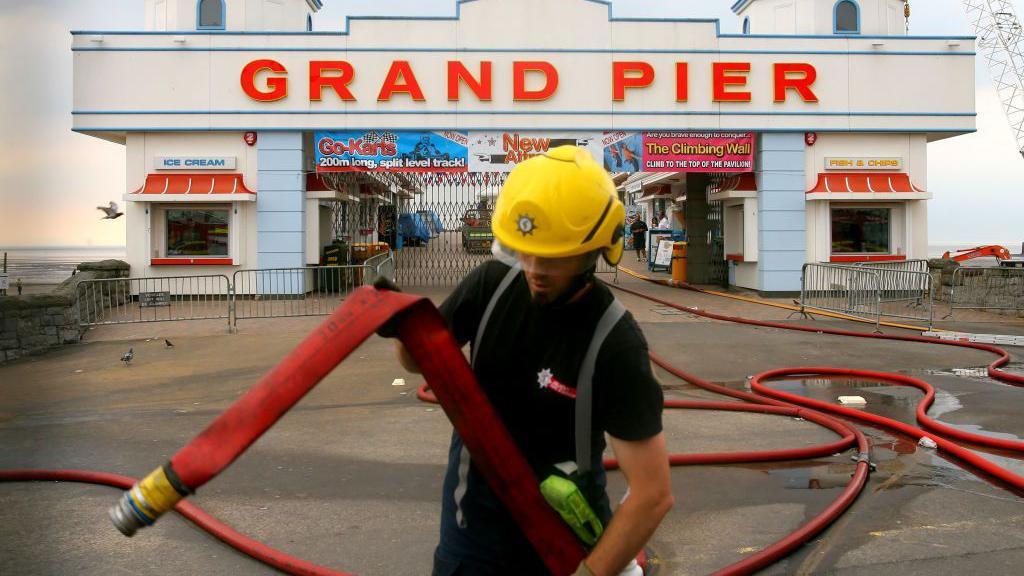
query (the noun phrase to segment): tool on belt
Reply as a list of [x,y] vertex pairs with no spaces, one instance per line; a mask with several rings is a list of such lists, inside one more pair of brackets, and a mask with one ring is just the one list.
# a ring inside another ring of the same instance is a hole
[[603,533],[603,525],[584,495],[580,488],[581,481],[575,462],[567,462],[554,466],[561,473],[556,473],[549,476],[540,484],[540,490],[545,499],[569,526],[582,542],[591,547],[595,545]]

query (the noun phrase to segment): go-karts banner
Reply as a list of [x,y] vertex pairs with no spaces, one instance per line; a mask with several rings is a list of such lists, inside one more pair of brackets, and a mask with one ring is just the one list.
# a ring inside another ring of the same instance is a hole
[[343,131],[315,132],[315,140],[317,172],[467,172],[468,146],[468,138],[466,132],[448,131],[420,131],[350,130]]

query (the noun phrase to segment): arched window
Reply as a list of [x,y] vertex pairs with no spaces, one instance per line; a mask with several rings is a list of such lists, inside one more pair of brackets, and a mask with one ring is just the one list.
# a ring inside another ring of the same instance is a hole
[[746,34],[750,34],[750,21],[749,17],[745,17],[743,21],[742,28],[742,33],[746,35]]
[[225,30],[225,7],[224,0],[199,0],[197,4],[197,29],[202,30]]
[[834,33],[839,34],[860,34],[860,24],[859,5],[853,0],[841,0],[835,4],[834,11]]
[[312,17],[310,14],[307,14],[307,21],[306,19],[307,27],[307,31],[311,31],[313,30],[313,26]]

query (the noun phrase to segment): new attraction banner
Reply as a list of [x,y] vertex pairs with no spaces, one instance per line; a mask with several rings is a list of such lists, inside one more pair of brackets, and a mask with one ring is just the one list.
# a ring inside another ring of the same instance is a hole
[[742,132],[644,132],[643,137],[643,152],[642,171],[649,172],[750,172],[754,170],[753,155],[753,134]]
[[398,131],[376,130],[349,130],[345,131],[319,131],[314,134],[317,172],[466,172],[468,164],[468,136],[465,132],[449,131]]
[[507,132],[493,131],[469,131],[469,171],[474,172],[509,172],[518,164],[528,159],[545,153],[552,149],[565,145],[580,146],[589,150],[595,159],[599,159],[603,151],[602,132],[562,132],[516,131]]

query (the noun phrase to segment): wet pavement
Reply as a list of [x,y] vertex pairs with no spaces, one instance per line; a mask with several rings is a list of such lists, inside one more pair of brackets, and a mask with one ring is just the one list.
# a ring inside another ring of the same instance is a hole
[[[413,393],[420,380],[398,371],[388,342],[373,338],[362,347],[222,475],[203,488],[192,500],[247,534],[312,561],[364,575],[410,576],[425,574],[437,536],[438,501],[450,427],[440,409],[417,402]],[[241,322],[238,334],[226,335],[221,325],[188,324],[136,325],[95,329],[84,344],[0,367],[0,467],[55,467],[99,469],[139,476],[165,461],[288,352],[320,320],[307,318]],[[963,470],[915,442],[863,427],[871,442],[876,470],[856,503],[835,525],[764,574],[1017,574],[1024,563],[1024,500]],[[989,380],[982,367],[993,359],[990,354],[950,347],[854,339],[734,325],[656,310],[662,307],[631,297],[621,297],[642,325],[652,349],[683,370],[743,390],[747,375],[782,366],[830,365],[902,372],[930,381],[940,392],[930,414],[953,426],[1005,437],[1024,437],[1023,390]],[[105,513],[119,492],[103,487],[48,483],[0,485],[0,574],[270,574],[275,572],[234,552],[172,515],[128,540],[111,527]],[[672,481],[677,504],[651,543],[660,575],[706,574],[741,559],[791,532],[825,508],[842,490],[854,469],[849,452],[808,462],[675,468]],[[745,451],[800,447],[834,440],[832,433],[806,421],[781,416],[669,410],[664,418],[670,449],[677,452]],[[863,395],[870,411],[912,423],[920,391],[873,382],[807,378],[774,382],[773,387],[832,402],[840,395]],[[724,400],[657,370],[669,397]],[[728,301],[726,313],[785,320],[787,312]],[[712,307],[717,301],[707,296],[653,286],[664,296],[686,305]],[[984,456],[1023,473],[1021,461],[984,452]],[[116,360],[128,346],[135,346],[136,362],[126,368]],[[625,493],[622,474],[610,475],[613,500]],[[983,325],[1009,331],[1023,328],[1013,323]],[[173,334],[175,348],[166,349],[160,338]],[[1021,371],[1022,350],[1016,350],[1014,370]],[[392,386],[396,377],[406,377],[407,386]],[[847,328],[846,322],[820,323]],[[444,291],[427,291],[438,300]]]

